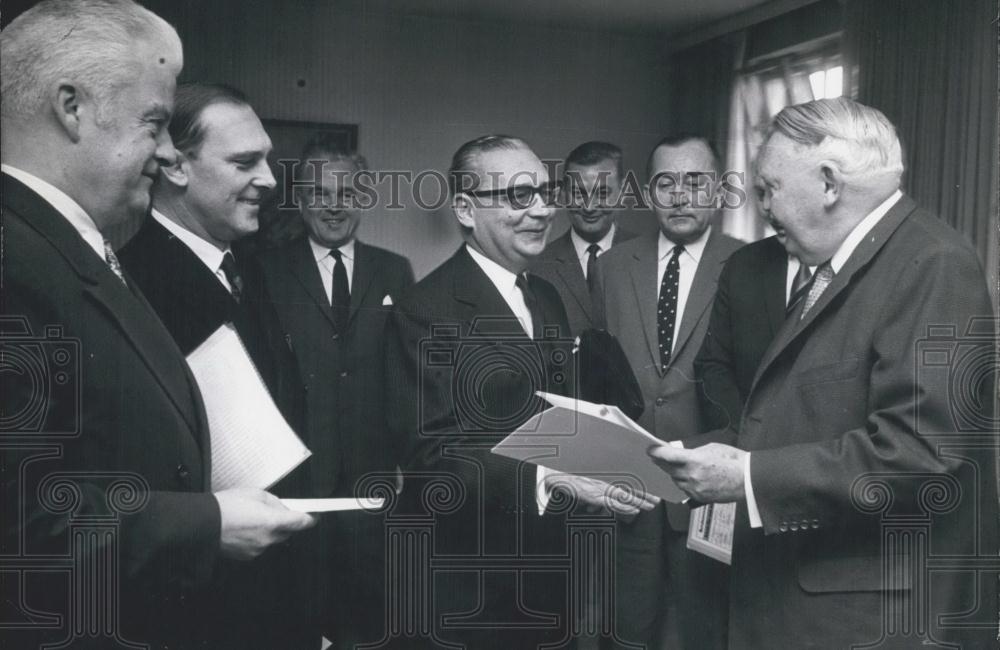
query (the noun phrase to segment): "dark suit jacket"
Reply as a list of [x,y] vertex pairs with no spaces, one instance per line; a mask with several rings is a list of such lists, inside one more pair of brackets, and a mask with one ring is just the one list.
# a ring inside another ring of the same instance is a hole
[[[245,286],[239,304],[191,249],[150,216],[118,256],[122,264],[147,297],[184,354],[190,353],[224,323],[232,322],[253,363],[287,422],[311,449],[312,442],[302,429],[304,394],[297,364],[269,297],[256,261],[240,256],[236,261]],[[306,557],[314,534],[313,530],[274,548],[252,563],[226,561],[219,566],[219,597],[207,605],[219,619],[240,616],[240,622],[230,620],[225,637],[211,639],[211,644],[229,643],[233,647],[268,647],[279,644],[289,648],[304,647],[307,639],[294,636],[310,629],[313,640],[320,637],[316,613],[307,609],[317,600],[308,581],[318,570],[317,566],[306,567],[299,559]],[[268,491],[283,497],[310,497],[309,477],[315,464],[311,457]]]
[[[5,323],[4,349],[42,369],[47,386],[39,412],[25,407],[38,397],[28,375],[5,374],[3,394],[4,424],[3,525],[5,553],[27,555],[71,553],[68,535],[72,515],[108,513],[108,489],[115,480],[140,482],[137,513],[122,516],[119,540],[120,613],[117,619],[126,638],[163,647],[191,647],[210,621],[202,619],[194,596],[209,583],[218,550],[220,523],[218,504],[209,493],[210,447],[201,397],[178,347],[134,284],[126,288],[64,218],[44,200],[15,179],[3,175],[2,315],[23,321]],[[29,631],[9,631],[11,646],[33,647]],[[61,586],[43,583],[44,597],[68,593],[65,573]],[[43,479],[58,475],[79,488],[67,492]],[[131,511],[126,492],[118,491],[112,500],[120,511]],[[46,607],[29,588],[27,606]],[[80,501],[64,503],[69,513],[58,504],[75,491]],[[40,505],[38,490],[44,486],[42,497],[55,514]],[[4,581],[10,588],[18,579],[7,573]],[[58,629],[48,635],[49,640],[64,638]],[[23,520],[13,504],[23,503]],[[7,340],[19,328],[31,330]],[[83,575],[83,587],[96,586]]]
[[[993,312],[975,252],[956,232],[904,196],[863,240],[804,319],[787,321],[765,354],[747,399],[739,434],[740,446],[751,451],[751,481],[764,529],[750,530],[742,513],[734,548],[730,647],[801,647],[806,639],[815,647],[838,648],[877,641],[893,629],[901,636],[887,639],[888,647],[918,647],[922,640],[902,633],[925,626],[936,641],[960,642],[963,648],[990,647],[995,641],[997,571],[995,565],[979,574],[953,569],[969,558],[998,556],[995,447],[981,446],[969,434],[984,434],[995,442],[992,370],[995,321],[978,334],[969,332],[970,320]],[[927,558],[953,557],[942,570],[924,574]],[[893,589],[889,590],[884,571],[892,571]],[[888,557],[882,544],[891,545],[897,555]],[[902,531],[894,537],[885,536],[893,527]]]
[[785,317],[787,266],[788,254],[775,236],[745,246],[732,254],[720,274],[708,328],[701,348],[693,364],[703,419],[709,429],[738,428],[741,412],[759,364],[768,346],[783,324]]
[[[399,439],[410,441],[403,495],[413,509],[436,511],[434,553],[508,558],[508,569],[483,572],[481,584],[473,573],[437,575],[431,603],[424,603],[437,623],[441,614],[478,611],[468,622],[485,625],[465,632],[435,628],[433,633],[477,647],[530,647],[553,631],[553,622],[539,617],[541,612],[554,612],[565,602],[565,593],[550,594],[532,608],[527,604],[544,592],[530,587],[532,575],[521,575],[521,590],[514,581],[518,559],[551,551],[547,517],[539,517],[535,499],[535,466],[490,453],[491,448],[546,404],[533,395],[538,390],[568,394],[572,377],[572,340],[558,335],[567,330],[566,315],[556,290],[543,279],[528,276],[544,320],[534,340],[528,339],[503,297],[464,247],[404,295],[393,308],[386,339],[390,425]],[[546,329],[557,336],[540,341]],[[500,622],[512,623],[511,627],[497,628]],[[565,615],[555,625],[566,624]],[[544,629],[529,629],[531,623]],[[429,491],[437,483],[439,491]]]
[[353,493],[356,481],[369,472],[392,472],[400,461],[401,447],[386,438],[385,417],[387,406],[384,393],[384,329],[390,306],[384,302],[396,300],[414,281],[410,263],[400,255],[356,241],[351,294],[351,309],[346,333],[337,331],[330,306],[308,239],[301,238],[283,247],[265,252],[259,257],[266,282],[284,331],[290,335],[307,390],[307,432],[314,445],[314,464],[323,469],[313,475],[313,496],[346,496]]
[[[588,285],[572,242],[570,229],[563,235],[549,243],[543,252],[530,268],[530,272],[549,281],[558,291],[567,313],[571,335],[576,336],[585,329],[599,327],[603,322],[603,317],[598,311],[601,306],[594,306],[588,289]],[[612,247],[636,237],[635,233],[627,232],[616,226]]]
[[[666,369],[661,368],[658,345],[657,304],[659,287],[658,270],[658,232],[636,238],[612,249],[598,259],[607,329],[619,339],[642,389],[645,399],[645,410],[638,423],[651,433],[664,440],[683,440],[707,431],[706,423],[701,418],[693,376],[693,362],[704,338],[719,275],[726,260],[742,243],[714,228],[703,250],[685,307],[670,363]],[[671,525],[678,530],[687,530],[687,507],[667,507]]]
[[244,282],[242,300],[238,304],[213,273],[209,271],[192,250],[150,216],[118,255],[120,261],[136,281],[186,356],[191,353],[224,323],[232,322],[255,366],[280,410],[293,429],[302,436],[304,416],[304,391],[296,360],[273,307],[258,264],[252,259],[242,256],[237,259],[237,266]]

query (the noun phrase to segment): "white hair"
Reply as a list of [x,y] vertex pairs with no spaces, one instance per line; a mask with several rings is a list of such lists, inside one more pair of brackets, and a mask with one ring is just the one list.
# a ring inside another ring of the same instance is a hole
[[892,175],[898,180],[904,170],[901,147],[895,128],[881,111],[843,97],[831,99],[822,99],[786,107],[774,119],[769,128],[767,138],[779,133],[799,144],[813,150],[813,154],[836,163],[842,173],[863,183],[866,177]]
[[61,79],[68,79],[92,95],[96,102],[99,120],[117,90],[135,81],[138,49],[143,42],[161,45],[178,57],[174,64],[180,65],[181,43],[172,27],[158,16],[130,0],[44,0],[14,19],[0,34],[0,109],[5,117],[27,117],[42,114],[54,85]]

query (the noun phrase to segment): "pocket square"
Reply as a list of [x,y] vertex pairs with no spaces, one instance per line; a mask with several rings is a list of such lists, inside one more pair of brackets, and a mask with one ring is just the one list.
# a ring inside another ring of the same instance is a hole
[[382,306],[391,306],[394,304],[390,295],[385,295],[382,301]]

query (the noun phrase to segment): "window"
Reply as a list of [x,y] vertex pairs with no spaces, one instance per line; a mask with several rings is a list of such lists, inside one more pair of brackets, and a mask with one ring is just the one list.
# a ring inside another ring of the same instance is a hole
[[820,99],[840,97],[843,93],[843,66],[838,64],[834,66],[822,68],[809,74],[809,81],[811,86],[814,99]]

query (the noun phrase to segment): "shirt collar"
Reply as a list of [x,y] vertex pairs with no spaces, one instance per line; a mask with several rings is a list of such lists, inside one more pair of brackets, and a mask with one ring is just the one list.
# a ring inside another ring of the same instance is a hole
[[77,202],[58,188],[30,173],[7,164],[1,164],[0,170],[27,186],[44,199],[64,217],[101,259],[105,260],[104,238],[93,220]]
[[[592,243],[585,240],[571,227],[570,230],[570,237],[576,253],[577,257],[582,260],[586,258],[587,254],[587,249]],[[616,229],[616,225],[612,224],[611,228],[603,238],[596,243],[600,249],[600,253],[606,252],[612,245]]]
[[[695,263],[699,262],[711,232],[711,227],[708,227],[702,235],[696,240],[690,243],[684,244],[684,255],[689,256]],[[658,244],[658,260],[662,259],[666,256],[669,255],[676,244],[672,241],[668,240],[661,230],[659,235]]]
[[219,271],[225,254],[231,249],[227,246],[226,250],[221,250],[214,245],[176,223],[155,209],[152,209],[152,217],[185,245],[214,273]]
[[894,193],[871,212],[860,222],[856,226],[848,235],[830,260],[830,265],[834,273],[838,273],[860,243],[898,201],[902,196],[902,192],[897,189]]
[[517,280],[517,275],[490,259],[467,244],[466,248],[472,258],[486,274],[503,296],[511,295],[515,288],[515,284]]
[[[329,256],[331,251],[331,247],[316,243],[312,238],[308,238],[309,243],[315,260],[318,262]],[[353,238],[347,243],[337,247],[341,252],[342,256],[348,260],[353,261],[355,253],[355,241]]]

